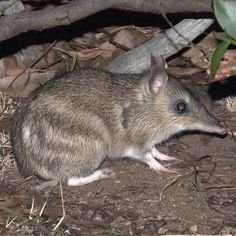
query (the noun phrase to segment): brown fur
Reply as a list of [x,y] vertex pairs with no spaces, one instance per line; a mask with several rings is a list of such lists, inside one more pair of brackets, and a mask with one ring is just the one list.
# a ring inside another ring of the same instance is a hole
[[[208,126],[219,126],[214,119],[199,102],[180,82],[173,78],[169,78],[156,95],[151,89],[155,75],[159,69],[153,66],[151,70],[139,75],[121,75],[93,69],[81,69],[48,82],[33,93],[29,97],[17,110],[15,114],[12,135],[13,148],[20,171],[25,175],[36,175],[44,179],[66,182],[71,177],[87,176],[96,170],[106,157],[117,158],[122,157],[126,154],[125,150],[132,146],[140,155],[148,151],[156,144],[165,140],[172,135],[184,130],[191,130],[196,129],[203,130]],[[175,102],[180,99],[186,101],[191,109],[184,115],[178,115],[174,109]]]

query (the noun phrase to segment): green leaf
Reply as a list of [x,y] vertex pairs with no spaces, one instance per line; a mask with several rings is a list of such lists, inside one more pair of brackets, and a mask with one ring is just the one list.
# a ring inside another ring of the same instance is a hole
[[66,71],[70,72],[74,70],[76,64],[77,58],[77,53],[74,53],[72,59],[68,60],[66,60]]
[[230,40],[231,40],[231,37],[224,32],[216,32],[215,35],[216,39],[223,41]]
[[182,49],[187,48],[191,48],[192,46],[192,45],[188,43],[189,44],[182,44],[180,43],[179,45]]
[[230,36],[234,39],[236,39],[236,32],[235,28],[236,24],[236,0],[214,0],[214,12],[217,20],[224,31]]
[[226,40],[228,41],[224,41],[219,44],[215,50],[213,54],[211,62],[211,66],[210,71],[211,69],[211,74],[210,79],[212,80],[214,79],[219,65],[222,59],[225,52],[229,46],[231,42],[230,40]]
[[75,54],[73,55],[72,60],[70,64],[69,71],[73,71],[75,67],[77,59],[77,53],[73,53]]

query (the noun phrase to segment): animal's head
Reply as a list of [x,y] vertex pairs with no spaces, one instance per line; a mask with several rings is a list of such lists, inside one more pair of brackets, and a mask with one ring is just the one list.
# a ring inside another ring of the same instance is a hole
[[162,57],[154,58],[152,55],[151,60],[151,67],[149,71],[146,75],[145,93],[151,107],[153,114],[157,116],[156,121],[158,133],[162,132],[162,136],[166,138],[176,133],[183,131],[189,131],[194,130],[212,133],[215,133],[223,135],[227,132],[226,128],[222,127],[216,119],[208,112],[204,106],[181,82],[174,78],[168,77],[166,70],[167,65],[165,61]]

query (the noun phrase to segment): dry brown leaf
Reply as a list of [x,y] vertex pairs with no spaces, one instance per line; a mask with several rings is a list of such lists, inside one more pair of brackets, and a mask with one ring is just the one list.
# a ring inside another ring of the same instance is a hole
[[[52,64],[56,62],[60,57],[60,56],[56,50],[50,50],[44,57],[46,61],[47,65],[47,66]],[[45,52],[50,46],[50,44],[46,44],[44,45],[43,46]]]
[[6,66],[5,76],[10,76],[17,75],[21,73],[26,69],[24,68],[20,68],[20,67],[16,65],[11,65],[13,66]]
[[110,61],[110,58],[112,58],[113,54],[116,50],[116,47],[110,43],[109,42],[105,42],[98,47],[97,48],[81,50],[80,52],[77,52],[78,56],[78,60],[81,61],[86,61],[97,58],[99,56],[100,56],[106,61]]
[[200,49],[201,48],[195,47],[194,47],[190,49],[183,54],[183,57],[187,58],[186,59],[191,61],[193,65],[196,65],[194,66],[204,69],[208,68],[207,67],[208,63],[207,59],[203,53]]
[[17,61],[15,57],[16,56],[8,56],[4,58],[4,64],[7,66],[16,66],[17,65]]
[[94,48],[92,49],[88,49],[82,50],[79,52],[77,52],[78,56],[78,60],[81,61],[87,61],[93,59],[97,57],[101,54],[101,50],[98,48]]
[[199,48],[198,47],[194,47],[190,49],[183,54],[183,56],[189,60],[194,64],[200,60],[203,55],[203,54]]
[[154,36],[160,32],[161,32],[161,29],[157,27],[149,26],[151,27],[135,27],[135,29],[145,34],[145,36],[149,39]]
[[101,32],[99,32],[95,34],[96,41],[97,40],[102,40],[107,37],[108,37],[105,33]]
[[13,56],[8,56],[6,57],[1,59],[0,62],[0,77],[3,77],[7,75],[7,69],[9,66],[13,66],[15,67],[17,66],[17,62],[15,57]]
[[191,48],[182,55],[189,60],[196,66],[203,69],[207,69],[209,61],[210,58],[214,49],[217,45],[217,41],[213,33],[211,33],[204,38],[195,46]]
[[73,41],[81,45],[82,46],[96,46],[97,39],[94,33],[90,32],[87,33],[86,33],[81,37],[77,37],[73,39]]
[[[28,71],[27,71],[21,75],[16,80],[16,76],[8,76],[4,78],[0,79],[0,90],[6,93],[7,95],[15,97],[22,96],[20,97],[25,97],[42,84],[43,84],[48,81],[55,76],[55,71],[48,71],[43,73]],[[9,86],[11,85],[14,80],[13,86]]]
[[111,58],[113,54],[116,50],[116,47],[112,44],[107,41],[107,42],[104,43],[99,46],[100,50],[101,50],[101,54],[100,55],[107,61]]
[[218,44],[218,42],[214,34],[214,32],[213,32],[209,34],[201,40],[198,44],[198,46],[199,46],[204,49],[208,49],[207,50],[212,52],[217,46]]
[[120,55],[125,52],[124,50],[120,48],[116,48],[116,49],[112,55],[112,56],[109,61],[109,63],[114,59]]
[[[132,25],[128,25],[124,26],[115,26],[105,27],[99,30],[101,31],[108,34],[112,34],[113,35],[122,30],[127,29],[133,29],[139,31],[144,34],[149,38],[155,34],[156,33],[160,32],[160,29],[156,27],[150,26],[152,27],[140,27]],[[98,38],[102,37],[103,36],[98,34]],[[96,37],[97,39],[97,36]]]
[[120,30],[115,36],[114,35],[113,41],[118,44],[127,48],[131,49],[135,48],[143,43],[147,40],[146,36],[142,32],[132,28],[128,28]]
[[118,27],[114,26],[104,27],[105,28],[101,29],[109,34],[113,34],[122,30],[125,29],[133,28],[134,27],[129,25],[127,26],[122,26]]

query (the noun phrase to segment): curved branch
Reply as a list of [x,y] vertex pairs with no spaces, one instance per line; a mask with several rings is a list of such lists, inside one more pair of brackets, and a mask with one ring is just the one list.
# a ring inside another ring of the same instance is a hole
[[156,57],[162,55],[166,58],[178,52],[183,49],[183,45],[186,45],[206,30],[214,21],[213,19],[186,19],[174,26],[175,29],[171,28],[163,33],[160,33],[147,42],[136,48],[125,53],[124,53],[112,61],[105,69],[113,73],[140,73],[146,69],[150,66],[150,55],[152,54]]
[[80,20],[100,11],[111,8],[115,8],[129,10],[144,12],[161,13],[188,12],[212,12],[212,0],[183,0],[179,1],[173,0],[102,0],[74,0],[65,5],[56,7],[53,9],[46,9],[37,11],[25,12],[3,17],[0,20],[0,41],[6,40],[19,34],[31,30],[41,30],[51,28],[58,26],[68,25],[76,21]]

